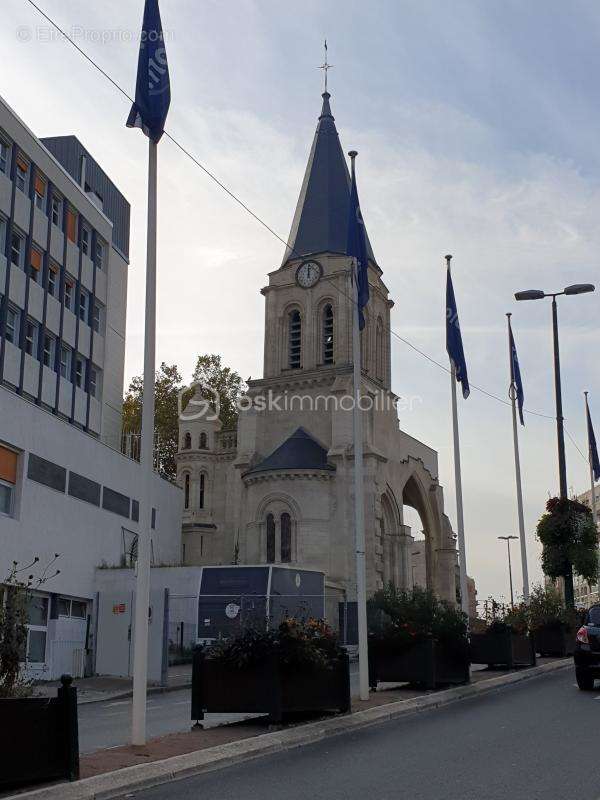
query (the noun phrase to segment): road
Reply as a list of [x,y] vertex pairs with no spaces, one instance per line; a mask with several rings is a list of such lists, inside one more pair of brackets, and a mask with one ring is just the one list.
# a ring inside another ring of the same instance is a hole
[[571,669],[538,678],[496,693],[334,738],[294,750],[135,793],[136,800],[194,800],[205,797],[215,800],[304,800],[309,797],[331,800],[394,800],[405,797],[416,800],[568,800],[583,797],[595,800],[600,796],[600,771],[598,767],[598,730],[600,719],[600,694],[578,692]]

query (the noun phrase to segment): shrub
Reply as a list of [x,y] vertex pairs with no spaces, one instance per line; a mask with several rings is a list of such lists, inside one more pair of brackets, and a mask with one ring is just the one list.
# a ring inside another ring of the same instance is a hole
[[496,632],[503,632],[509,630],[514,633],[520,634],[527,633],[529,626],[529,614],[527,605],[523,602],[513,606],[506,604],[500,603],[490,597],[484,602],[484,612],[485,630],[491,633]]
[[598,578],[597,543],[597,532],[590,508],[586,505],[570,499],[554,497],[548,500],[545,513],[538,522],[536,533],[543,547],[542,562],[544,573],[552,578],[570,575],[571,564],[574,571],[590,583],[596,583]]
[[538,585],[532,589],[529,602],[530,629],[535,630],[544,627],[560,628],[564,629],[576,626],[580,624],[584,611],[580,609],[573,609],[567,608],[559,591],[553,587],[545,587]]

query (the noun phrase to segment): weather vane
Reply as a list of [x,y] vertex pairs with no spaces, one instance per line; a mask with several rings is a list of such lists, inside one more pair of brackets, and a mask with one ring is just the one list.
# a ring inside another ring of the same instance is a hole
[[334,66],[329,64],[327,60],[327,54],[328,48],[326,38],[324,42],[324,46],[325,56],[324,63],[320,66],[318,68],[324,71],[324,90],[326,94],[328,91],[328,80],[327,82],[328,74],[328,70]]

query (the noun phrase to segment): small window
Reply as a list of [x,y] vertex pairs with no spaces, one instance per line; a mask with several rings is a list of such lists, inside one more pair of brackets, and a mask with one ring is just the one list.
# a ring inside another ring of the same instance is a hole
[[71,617],[78,619],[85,619],[87,614],[87,602],[81,601],[73,600],[71,604]]
[[21,155],[17,156],[16,173],[16,184],[18,189],[27,195],[29,188],[29,181],[30,165]]
[[72,311],[73,310],[74,294],[74,284],[70,280],[66,280],[64,288],[64,304],[66,308]]
[[41,211],[45,211],[46,186],[46,182],[43,176],[38,172],[35,177],[34,185],[35,189],[35,203],[37,208]]
[[281,563],[290,563],[292,559],[292,544],[291,521],[290,513],[284,512],[281,516],[280,522],[281,524]]
[[52,223],[60,229],[62,229],[62,198],[53,195],[52,202],[52,208],[51,215]]
[[63,598],[58,598],[58,606],[57,610],[58,612],[58,616],[62,616],[69,617],[70,615],[70,611],[71,603],[69,599]]
[[70,348],[62,344],[60,354],[60,371],[61,377],[71,381],[72,357],[72,352]]
[[48,293],[53,297],[57,297],[58,287],[58,268],[54,265],[50,264],[48,272]]
[[103,242],[97,239],[96,246],[96,266],[100,269],[104,269],[105,251],[105,246]]
[[199,442],[199,449],[207,449],[207,436],[206,432],[202,432],[200,435]]
[[275,563],[275,520],[273,514],[268,514],[266,520],[266,559],[267,563]]
[[186,473],[184,479],[184,506],[186,510],[190,508],[190,477],[189,473]]
[[323,344],[322,351],[322,356],[323,364],[330,365],[334,363],[334,318],[332,306],[328,303],[323,310],[322,327]]
[[88,293],[82,288],[79,295],[79,314],[80,320],[85,322],[87,318],[88,308]]
[[43,365],[51,369],[54,369],[56,346],[56,341],[54,337],[46,333],[43,338]]
[[23,236],[18,232],[13,230],[11,238],[11,261],[15,266],[22,267],[24,263],[25,241]]
[[288,365],[290,369],[297,369],[301,368],[301,341],[302,331],[301,316],[299,310],[293,310],[289,316],[289,342]]
[[0,171],[6,175],[8,175],[10,166],[10,146],[4,141],[0,139]]
[[4,256],[5,252],[6,237],[7,229],[7,223],[6,218],[0,215],[0,255]]
[[0,514],[12,516],[14,504],[14,491],[16,482],[17,470],[17,453],[0,445]]
[[7,311],[6,330],[5,336],[6,340],[16,345],[18,341],[19,333],[20,313],[16,308],[9,306]]
[[204,509],[205,485],[205,475],[203,472],[200,476],[200,481],[199,504],[199,508]]
[[83,254],[89,256],[90,252],[90,231],[88,227],[82,224],[81,231],[81,245]]
[[77,214],[72,208],[68,207],[67,210],[66,223],[66,227],[67,237],[72,243],[76,243],[77,239]]
[[191,435],[188,431],[184,436],[184,440],[183,449],[191,449],[192,443]]
[[91,367],[89,373],[89,393],[92,397],[96,397],[99,390],[99,377],[100,379],[99,370],[95,367]]
[[39,330],[37,325],[33,320],[27,319],[25,326],[25,333],[24,348],[26,353],[35,358],[37,356],[38,334]]
[[32,246],[30,258],[30,266],[29,275],[32,280],[37,283],[41,283],[41,274],[43,257],[41,252],[36,248]]
[[75,363],[75,380],[76,386],[83,389],[85,384],[86,363],[84,357],[77,355]]
[[101,307],[98,303],[94,303],[92,311],[92,327],[95,332],[100,333],[101,329],[102,315]]

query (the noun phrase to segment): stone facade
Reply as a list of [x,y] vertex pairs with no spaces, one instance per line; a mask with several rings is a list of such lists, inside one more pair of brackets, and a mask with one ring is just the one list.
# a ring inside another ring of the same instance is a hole
[[[355,587],[352,338],[353,291],[349,260],[343,251],[349,204],[349,176],[326,94],[283,265],[270,273],[262,293],[265,298],[264,378],[249,383],[247,408],[240,413],[237,433],[222,431],[219,421],[184,413],[180,426],[180,450],[177,456],[178,479],[186,498],[183,525],[183,547],[185,564],[262,563],[281,562],[326,572],[328,584],[352,595]],[[444,509],[436,452],[400,429],[391,382],[390,314],[393,304],[369,244],[370,301],[366,310],[366,326],[361,335],[364,448],[367,586],[370,594],[389,580],[401,587],[412,586],[412,536],[402,517],[405,504],[418,510],[425,536],[425,583],[447,600],[455,601],[456,541]],[[312,280],[306,281],[297,271],[308,262]]]

